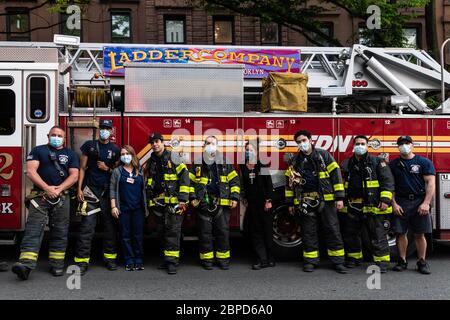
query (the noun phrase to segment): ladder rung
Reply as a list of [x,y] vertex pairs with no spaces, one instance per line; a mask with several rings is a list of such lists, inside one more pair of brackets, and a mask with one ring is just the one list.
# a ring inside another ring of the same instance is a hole
[[70,121],[70,119],[67,123],[67,126],[70,127],[74,127],[93,128],[98,128],[99,126],[99,124],[97,120],[85,121],[87,120],[81,121]]

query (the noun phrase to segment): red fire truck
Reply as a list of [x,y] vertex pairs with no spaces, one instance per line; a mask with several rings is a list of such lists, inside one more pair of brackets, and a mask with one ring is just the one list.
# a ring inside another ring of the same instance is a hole
[[[392,159],[399,155],[395,142],[399,135],[411,135],[415,142],[415,152],[431,159],[437,170],[437,190],[433,208],[434,240],[450,240],[450,114],[446,104],[433,110],[425,103],[425,98],[440,91],[441,80],[440,65],[423,51],[403,48],[370,48],[359,45],[347,48],[280,47],[240,47],[91,44],[24,43],[0,42],[0,199],[0,243],[14,243],[18,233],[24,229],[27,214],[23,199],[31,186],[24,174],[25,158],[33,146],[46,143],[48,130],[58,122],[67,132],[66,144],[77,150],[85,140],[95,138],[98,121],[103,118],[113,119],[114,129],[113,138],[118,145],[131,144],[137,151],[142,164],[149,157],[151,150],[147,141],[149,133],[159,131],[165,136],[166,144],[190,164],[201,151],[202,142],[207,135],[214,134],[219,138],[221,149],[238,164],[241,160],[245,141],[258,138],[260,149],[270,167],[277,196],[274,214],[274,241],[280,252],[296,250],[301,243],[299,224],[288,214],[283,202],[285,159],[297,150],[292,134],[301,129],[311,130],[316,147],[328,149],[339,163],[351,154],[352,137],[361,134],[369,136],[371,153]],[[300,72],[308,75],[308,112],[277,112],[261,113],[256,110],[262,95],[261,78],[272,72]],[[242,231],[245,211],[242,207],[234,211],[230,222],[233,229]],[[450,73],[444,72],[444,85],[450,88]],[[189,215],[185,220],[187,231],[193,220]]]

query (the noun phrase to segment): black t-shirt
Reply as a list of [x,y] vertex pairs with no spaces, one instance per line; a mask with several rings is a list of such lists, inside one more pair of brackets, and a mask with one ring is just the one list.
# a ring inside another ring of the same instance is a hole
[[[37,172],[43,181],[47,184],[53,186],[59,186],[69,175],[69,169],[74,168],[79,169],[80,165],[79,162],[79,158],[77,154],[68,148],[56,149],[49,145],[40,145],[33,148],[27,158],[27,161],[39,161],[39,166]],[[65,176],[61,176],[59,171],[56,167],[50,155],[52,151],[55,155],[58,163]]]
[[245,197],[250,205],[255,204],[261,205],[261,204],[265,203],[265,200],[272,199],[273,191],[273,187],[270,172],[267,168],[261,168],[261,164],[259,164],[253,168],[255,169],[250,169],[245,165],[241,165],[242,185],[245,191]]
[[[111,142],[104,144],[100,142],[89,140],[82,145],[80,149],[84,155],[88,156],[87,168],[85,178],[85,182],[88,186],[95,187],[109,187],[110,176],[109,172],[99,169],[97,165],[97,161],[103,161],[108,167],[112,169],[114,165],[120,158],[120,148],[115,144]],[[98,145],[98,157],[97,154],[97,143]]]

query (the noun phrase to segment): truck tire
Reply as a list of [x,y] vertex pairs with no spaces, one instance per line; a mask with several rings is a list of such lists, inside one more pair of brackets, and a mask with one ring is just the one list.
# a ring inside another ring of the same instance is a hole
[[300,259],[301,255],[301,249],[302,241],[300,231],[300,225],[298,219],[290,214],[289,213],[287,204],[277,205],[273,210],[273,251],[275,256],[280,259]]

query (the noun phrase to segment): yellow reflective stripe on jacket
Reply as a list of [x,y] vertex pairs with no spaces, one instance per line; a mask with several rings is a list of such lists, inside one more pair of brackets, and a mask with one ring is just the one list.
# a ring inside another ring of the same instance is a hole
[[328,249],[328,255],[332,257],[337,257],[344,256],[345,254],[345,253],[344,249],[336,250],[334,250]]
[[325,201],[330,201],[335,199],[335,195],[333,194],[324,194],[323,196]]
[[384,211],[376,207],[366,207],[364,208],[364,212],[371,212],[375,214],[389,214],[393,212],[392,206],[390,206]]
[[189,187],[189,193],[194,193],[195,191],[195,187]]
[[178,259],[180,252],[181,251],[174,251],[164,250],[164,256],[169,257],[177,257]]
[[362,259],[363,258],[363,254],[360,250],[360,252],[351,253],[347,253],[347,256],[350,258],[358,259]]
[[371,180],[369,181],[365,181],[366,187],[369,188],[376,188],[380,186],[379,183],[379,181],[377,180]]
[[216,258],[221,259],[225,259],[230,258],[230,251],[222,252],[217,251],[216,254]]
[[164,202],[167,204],[177,204],[179,201],[177,197],[164,197]]
[[289,167],[285,172],[285,176],[290,176],[291,172],[291,170]]
[[110,254],[106,253],[104,253],[104,258],[109,259],[116,259],[117,257],[117,253]]
[[331,173],[334,169],[339,168],[339,165],[335,162],[330,163],[327,167],[328,174],[329,173]]
[[167,181],[174,181],[178,180],[178,178],[176,174],[164,174],[164,180]]
[[211,251],[212,252],[200,253],[200,259],[203,260],[209,260],[214,258],[214,253]]
[[295,204],[293,205],[299,205],[299,200],[296,198],[295,198],[293,203]]
[[220,176],[220,182],[226,183],[227,181],[228,183],[227,177],[228,176]]
[[390,255],[380,256],[374,256],[376,255],[373,256],[374,262],[390,262]]
[[176,168],[176,173],[178,174],[184,169],[188,170],[187,169],[187,168],[185,164],[183,163],[179,164]]
[[149,207],[157,205],[156,204],[154,201],[150,200],[149,199],[148,205]]
[[319,172],[319,178],[321,179],[328,178],[330,177],[328,172],[324,171],[320,171],[322,172]]
[[392,200],[392,192],[388,191],[381,191],[380,196],[381,197],[382,197]]
[[202,177],[198,182],[198,183],[203,184],[205,184],[205,186],[208,182],[208,178],[204,177]]
[[228,174],[227,176],[227,180],[230,181],[239,175],[237,173],[234,169],[233,171]]
[[74,260],[75,263],[88,263],[90,262],[90,258],[89,257],[87,258],[81,258],[75,257]]
[[189,176],[191,181],[196,182],[197,182],[197,178],[196,177],[193,173],[189,172]]
[[179,192],[182,193],[189,193],[190,189],[189,191],[189,186],[180,186],[179,188]]
[[306,258],[311,258],[309,259],[318,258],[319,256],[319,251],[314,251],[308,252],[304,251],[303,253],[303,257]]
[[147,181],[147,185],[150,186],[151,186],[151,185],[153,181],[152,177],[151,179],[150,177]]
[[26,260],[30,260],[37,261],[38,255],[38,253],[32,252],[21,252],[19,259],[22,260],[22,259]]
[[337,184],[333,185],[334,192],[335,191],[344,191],[344,185],[342,184]]
[[240,187],[238,186],[233,186],[232,188],[231,186],[230,192],[233,193],[240,193]]
[[65,256],[65,252],[49,252],[49,259],[60,260],[64,260]]
[[293,197],[294,195],[294,191],[290,190],[285,190],[285,197]]
[[221,199],[223,198],[219,199],[219,205],[226,206],[231,206],[231,200],[227,199]]

